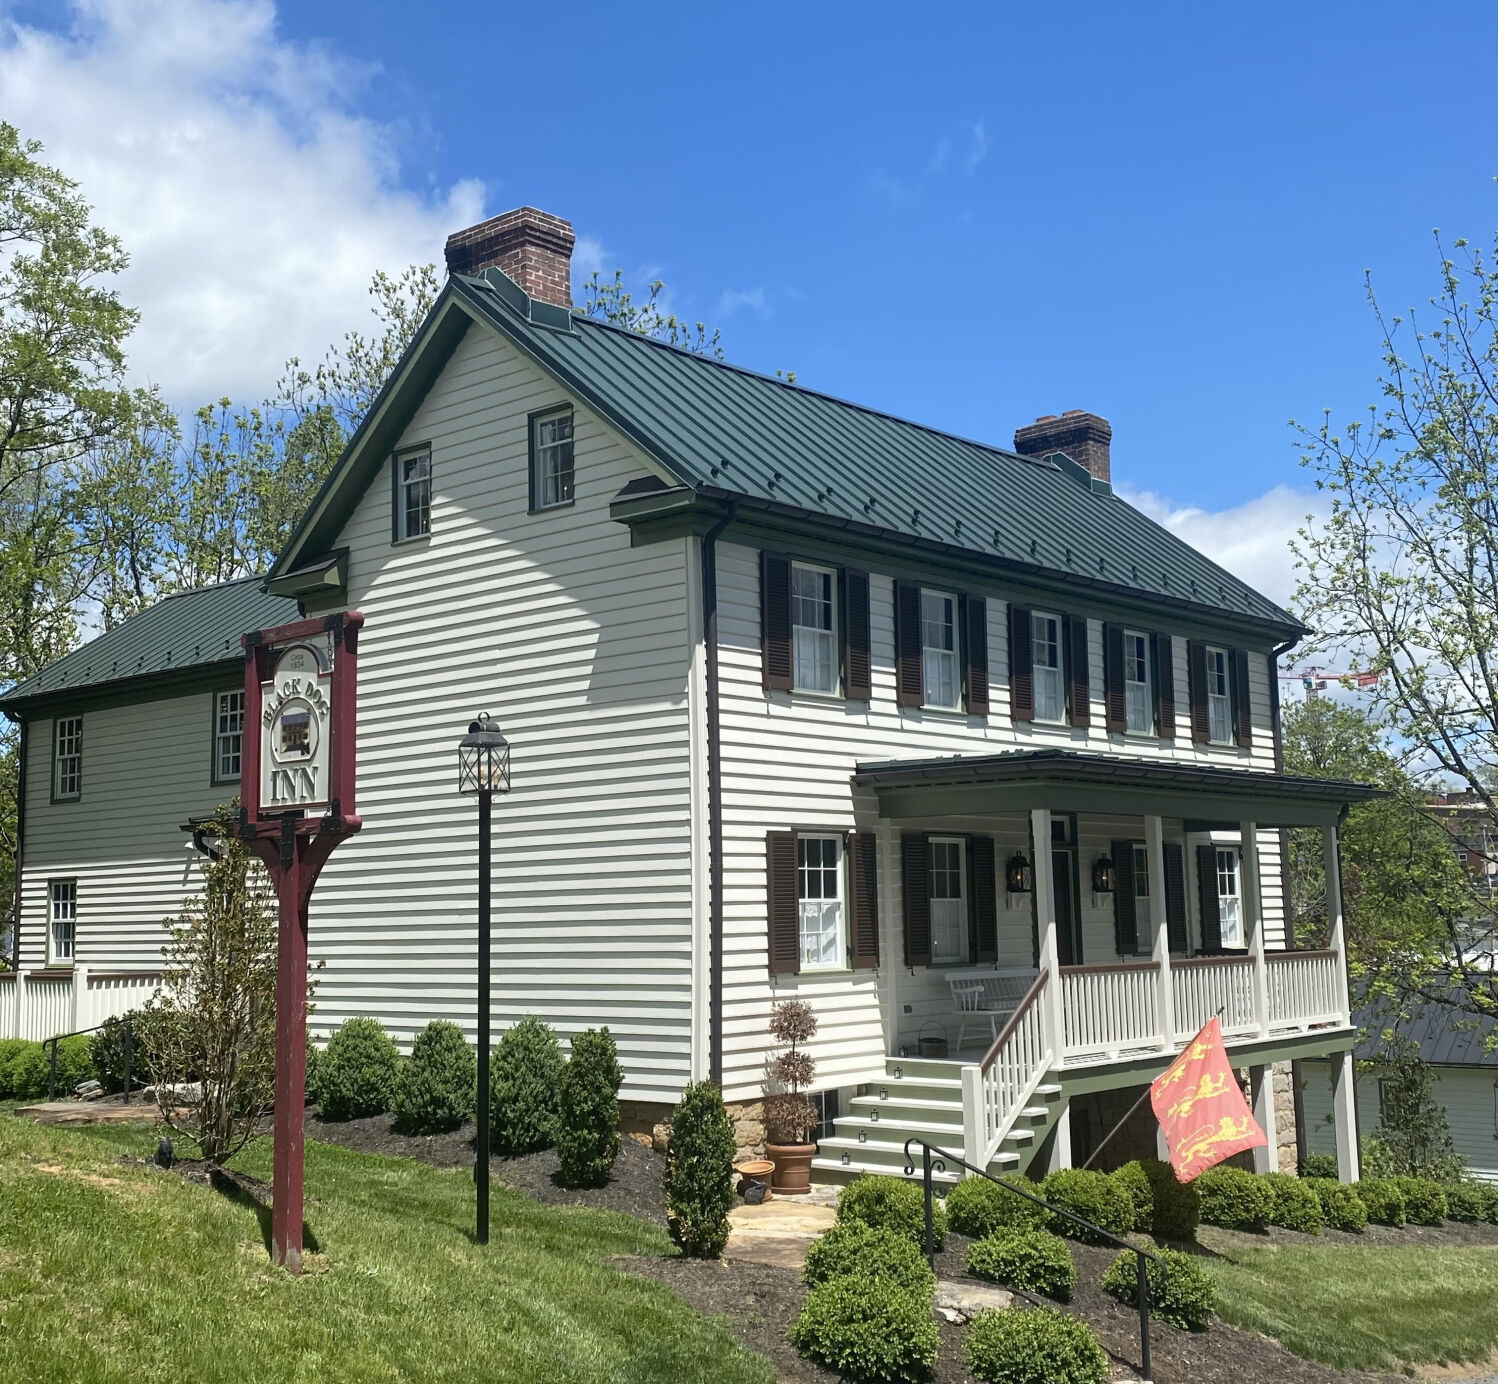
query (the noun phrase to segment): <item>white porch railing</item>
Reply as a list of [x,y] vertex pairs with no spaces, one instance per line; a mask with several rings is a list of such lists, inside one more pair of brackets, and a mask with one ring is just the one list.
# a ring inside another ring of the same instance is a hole
[[1253,988],[1253,958],[1248,956],[1225,956],[1221,957],[1201,957],[1172,962],[1171,975],[1177,1044],[1185,1044],[1212,1018],[1220,1013],[1222,1030],[1225,1038],[1253,1036],[1259,1032],[1259,1023],[1254,1011]]
[[25,972],[0,976],[0,1036],[40,1041],[64,1033],[86,1030],[146,1004],[159,988],[161,977],[158,972],[91,972],[85,965],[66,972]]
[[1042,970],[980,1063],[966,1065],[962,1068],[964,1105],[964,1159],[979,1166],[986,1166],[1054,1064],[1054,1054],[1047,1039],[1050,1032],[1048,973]]
[[1065,1055],[1068,1059],[1089,1054],[1112,1055],[1131,1049],[1147,1049],[1159,1045],[1161,1034],[1158,997],[1160,974],[1157,964],[1127,963],[1063,968],[1061,972],[1064,1011]]
[[1315,1024],[1344,1021],[1340,958],[1334,950],[1275,953],[1266,955],[1270,1026],[1275,1029],[1302,1028]]

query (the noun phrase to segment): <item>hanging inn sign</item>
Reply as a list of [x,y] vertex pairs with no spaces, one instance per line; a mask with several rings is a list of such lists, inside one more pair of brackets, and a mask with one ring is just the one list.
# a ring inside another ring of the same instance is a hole
[[356,696],[357,641],[363,614],[345,612],[245,634],[242,641],[245,652],[245,709],[240,833],[269,870],[278,898],[277,1020],[272,1227],[272,1258],[295,1273],[301,1270],[303,1234],[303,1127],[305,1095],[308,905],[315,881],[334,848],[362,825],[355,811]]

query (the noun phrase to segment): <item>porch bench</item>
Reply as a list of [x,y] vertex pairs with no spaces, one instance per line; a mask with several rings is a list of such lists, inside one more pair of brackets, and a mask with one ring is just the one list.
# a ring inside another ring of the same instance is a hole
[[967,1026],[971,1023],[981,1025],[985,1019],[990,1030],[990,1041],[996,1040],[1001,1026],[1015,1010],[1034,982],[1037,973],[1033,968],[984,966],[953,969],[944,973],[961,1018],[956,1049],[961,1050]]

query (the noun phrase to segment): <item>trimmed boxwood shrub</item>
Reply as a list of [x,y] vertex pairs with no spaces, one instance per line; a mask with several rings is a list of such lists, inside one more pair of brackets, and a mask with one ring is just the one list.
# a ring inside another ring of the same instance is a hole
[[1274,1197],[1272,1189],[1258,1176],[1239,1168],[1221,1164],[1199,1175],[1194,1181],[1201,1201],[1201,1221],[1224,1228],[1258,1232],[1266,1231],[1273,1213]]
[[1352,1233],[1362,1233],[1369,1219],[1368,1210],[1355,1187],[1333,1179],[1307,1178],[1304,1183],[1312,1189],[1320,1201],[1324,1224],[1331,1229]]
[[938,1354],[939,1336],[928,1291],[914,1291],[886,1279],[843,1275],[812,1287],[791,1332],[791,1342],[804,1355],[851,1380],[899,1384],[916,1384],[928,1376]]
[[393,1106],[399,1130],[417,1133],[433,1133],[457,1129],[473,1112],[476,1076],[476,1057],[457,1025],[445,1020],[432,1020],[416,1035],[409,1059],[401,1066],[395,1086]]
[[804,1273],[805,1281],[812,1286],[849,1274],[885,1280],[913,1291],[929,1293],[935,1289],[936,1278],[921,1249],[907,1237],[892,1231],[871,1227],[857,1221],[844,1221],[834,1225],[812,1242],[807,1251]]
[[24,1055],[33,1048],[39,1048],[41,1044],[19,1039],[0,1039],[0,1099],[26,1098],[17,1088],[16,1082],[19,1075],[15,1069]]
[[1026,1309],[1008,1308],[981,1312],[970,1327],[965,1345],[968,1370],[985,1384],[1107,1384],[1111,1374],[1107,1357],[1089,1326],[1076,1318],[1047,1308]]
[[1490,1224],[1498,1224],[1498,1187],[1490,1184],[1484,1184],[1482,1188],[1484,1200],[1484,1220]]
[[[50,1071],[50,1046],[46,1043],[7,1039],[0,1051],[0,1095],[20,1100],[45,1099],[48,1095]],[[93,1072],[89,1038],[83,1034],[61,1039],[58,1043],[55,1092],[60,1099],[70,1096],[78,1085],[91,1078]]]
[[1324,1153],[1309,1153],[1299,1164],[1298,1172],[1302,1179],[1331,1180],[1339,1180],[1339,1169],[1336,1155]]
[[12,1097],[19,1100],[31,1100],[45,1097],[48,1089],[48,1061],[40,1042],[27,1042],[14,1053],[8,1065],[8,1083]]
[[1299,1178],[1281,1173],[1266,1173],[1260,1180],[1271,1189],[1273,1201],[1269,1224],[1314,1235],[1321,1233],[1324,1222],[1320,1199],[1315,1190]]
[[491,1128],[495,1150],[503,1155],[516,1156],[546,1149],[556,1144],[559,1126],[559,1095],[564,1063],[560,1043],[551,1027],[535,1015],[525,1015],[502,1035],[494,1053],[491,1092]]
[[[864,1174],[840,1191],[837,1209],[837,1221],[855,1221],[906,1236],[924,1249],[924,1195],[921,1183],[886,1175]],[[940,1200],[933,1200],[933,1238],[936,1249],[944,1245],[947,1229],[947,1214]]]
[[1465,1222],[1480,1222],[1485,1219],[1486,1203],[1483,1185],[1476,1183],[1452,1183],[1444,1187],[1447,1204],[1447,1216],[1449,1220]]
[[1405,1176],[1392,1179],[1404,1195],[1407,1223],[1426,1226],[1439,1226],[1446,1220],[1449,1211],[1446,1193],[1442,1185],[1429,1179]]
[[1396,1227],[1404,1226],[1407,1218],[1404,1192],[1394,1179],[1380,1178],[1360,1181],[1356,1186],[1357,1193],[1363,1202],[1370,1222]]
[[359,1015],[349,1019],[333,1033],[315,1066],[316,1085],[314,1098],[325,1121],[342,1121],[383,1114],[392,1108],[401,1056],[394,1042],[376,1019]]
[[1157,1159],[1139,1160],[1139,1166],[1151,1184],[1152,1220],[1146,1224],[1135,1224],[1138,1230],[1150,1229],[1155,1236],[1179,1240],[1193,1240],[1201,1217],[1201,1199],[1194,1182],[1181,1183],[1170,1163]]
[[[1049,1223],[1049,1214],[1045,1208],[1026,1198],[1005,1190],[987,1178],[972,1176],[956,1184],[946,1195],[945,1204],[950,1229],[969,1238],[980,1239],[999,1230],[1009,1228],[1028,1229],[1043,1228]],[[1015,1185],[1023,1186],[1034,1195],[1042,1195],[1039,1184],[1026,1184],[1014,1178]]]
[[1068,1301],[1077,1276],[1070,1249],[1062,1238],[1045,1230],[1003,1229],[980,1240],[970,1248],[966,1261],[967,1272],[1011,1288],[1038,1293],[1062,1301]]
[[[79,1085],[92,1079],[94,1072],[89,1035],[78,1034],[61,1039],[57,1045],[56,1076],[55,1090],[59,1099],[64,1099],[71,1095]],[[42,1094],[46,1092],[47,1080],[44,1076],[42,1086]]]
[[1140,1161],[1134,1160],[1119,1167],[1111,1175],[1118,1184],[1129,1196],[1134,1209],[1133,1228],[1137,1230],[1146,1230],[1151,1227],[1153,1219],[1153,1191],[1151,1183]]
[[729,1233],[728,1214],[734,1198],[733,1182],[734,1132],[718,1088],[708,1081],[689,1084],[672,1114],[667,1166],[663,1178],[669,1235],[688,1257],[716,1257],[721,1252]]
[[106,1092],[113,1093],[123,1091],[125,1082],[125,1033],[127,1020],[131,1026],[131,1084],[133,1090],[149,1084],[149,1064],[146,1038],[148,1025],[142,1020],[142,1010],[134,1010],[127,1014],[107,1019],[89,1039],[92,1073]]
[[617,1058],[617,1047],[606,1026],[598,1030],[589,1029],[573,1037],[570,1058],[563,1073],[559,1097],[560,1121],[557,1145],[560,1162],[560,1180],[567,1187],[597,1187],[606,1184],[621,1147],[618,1094],[624,1075]]
[[[1146,1272],[1150,1301],[1150,1313],[1184,1330],[1204,1331],[1216,1314],[1215,1282],[1195,1257],[1177,1250],[1164,1248],[1156,1251],[1161,1262],[1146,1259]],[[1124,1250],[1117,1255],[1105,1273],[1102,1283],[1104,1290],[1131,1307],[1138,1307],[1137,1254],[1131,1250]]]
[[[1103,1230],[1119,1236],[1134,1229],[1134,1203],[1130,1194],[1112,1175],[1090,1170],[1073,1168],[1058,1170],[1044,1179],[1042,1195],[1051,1203],[1091,1222]],[[1070,1219],[1053,1215],[1051,1227],[1056,1233],[1087,1243],[1106,1244],[1105,1240]]]

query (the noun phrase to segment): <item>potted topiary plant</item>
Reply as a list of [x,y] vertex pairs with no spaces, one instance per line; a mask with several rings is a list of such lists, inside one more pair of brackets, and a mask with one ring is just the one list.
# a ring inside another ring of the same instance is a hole
[[765,1101],[766,1157],[774,1163],[771,1187],[776,1192],[795,1194],[809,1191],[809,1171],[817,1146],[804,1141],[818,1123],[817,1111],[804,1093],[814,1077],[814,1059],[800,1047],[816,1033],[817,1019],[809,1004],[802,1000],[784,1000],[773,1004],[769,1030],[772,1036],[787,1046],[769,1065],[774,1089]]

